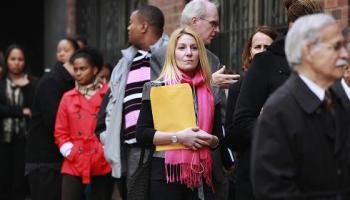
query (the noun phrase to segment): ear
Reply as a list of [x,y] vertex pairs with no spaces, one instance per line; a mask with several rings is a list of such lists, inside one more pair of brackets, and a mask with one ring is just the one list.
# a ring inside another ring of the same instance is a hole
[[196,25],[198,23],[199,19],[200,18],[194,17],[191,18],[191,23],[192,25]]
[[313,59],[314,50],[314,46],[310,44],[306,44],[302,49],[302,54],[305,59],[309,62],[311,62]]
[[150,25],[146,22],[142,22],[144,23],[141,23],[140,28],[142,33],[146,33],[149,26]]

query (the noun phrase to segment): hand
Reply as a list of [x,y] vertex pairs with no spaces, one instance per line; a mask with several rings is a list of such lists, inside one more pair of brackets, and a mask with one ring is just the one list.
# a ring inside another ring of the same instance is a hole
[[226,175],[230,175],[234,173],[235,169],[236,169],[235,164],[232,165],[228,168],[230,169],[226,169],[224,166],[223,169],[223,170]]
[[31,117],[32,114],[30,108],[23,108],[22,112],[23,114],[24,115],[30,117]]
[[220,88],[224,89],[228,89],[232,83],[233,84],[236,83],[240,77],[240,75],[238,74],[226,74],[224,73],[226,66],[221,67],[219,70],[212,74],[212,78],[214,83],[218,85]]
[[202,130],[200,130],[199,132],[198,130],[197,138],[198,138],[207,142],[208,143],[207,147],[208,146],[212,148],[216,148],[218,146],[219,142],[218,138],[217,137],[217,136],[209,134],[206,132]]
[[206,133],[198,128],[188,128],[181,131],[176,132],[177,138],[178,136],[179,143],[183,144],[186,147],[195,150],[199,149],[205,146],[209,146],[209,143],[205,140],[200,138],[207,138],[203,135],[207,134],[209,135],[211,134]]

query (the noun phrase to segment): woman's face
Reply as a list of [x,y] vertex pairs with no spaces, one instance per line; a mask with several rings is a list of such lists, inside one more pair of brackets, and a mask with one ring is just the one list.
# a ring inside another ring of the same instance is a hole
[[88,62],[86,58],[76,58],[73,63],[74,77],[78,84],[83,86],[91,84],[94,81],[98,71],[98,68],[92,65]]
[[6,62],[7,62],[8,72],[12,74],[19,75],[23,73],[24,72],[25,62],[25,58],[23,53],[22,50],[15,48],[10,51],[12,52],[10,52]]
[[57,55],[57,60],[63,63],[64,63],[68,62],[70,58],[73,54],[75,51],[75,50],[71,43],[67,40],[62,40],[58,43],[56,57]]
[[198,65],[199,61],[199,53],[197,44],[195,40],[192,36],[187,34],[182,34],[184,35],[180,36],[177,42],[175,49],[175,60],[178,68],[185,72],[189,73],[194,72]]
[[271,45],[271,44],[273,40],[267,35],[261,32],[257,32],[253,37],[252,40],[252,44],[250,52],[251,54],[251,58],[252,58],[256,55],[254,54],[260,53],[267,50],[266,49],[266,48]]

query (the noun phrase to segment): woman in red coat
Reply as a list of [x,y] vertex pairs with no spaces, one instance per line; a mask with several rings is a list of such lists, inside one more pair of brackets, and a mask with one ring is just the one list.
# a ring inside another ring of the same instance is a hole
[[[76,87],[65,93],[61,100],[56,118],[55,131],[55,142],[59,148],[61,153],[65,158],[60,172],[63,174],[62,185],[62,200],[78,200],[84,198],[84,190],[89,192],[86,192],[88,199],[102,200],[111,198],[111,184],[112,180],[110,175],[111,169],[104,157],[103,147],[94,133],[97,121],[97,115],[102,99],[108,88],[107,84],[101,84],[96,80],[96,76],[103,64],[103,60],[101,54],[95,49],[87,47],[79,50],[73,54],[70,60],[74,70],[74,77],[76,81]],[[86,185],[90,185],[91,189],[86,190]]]

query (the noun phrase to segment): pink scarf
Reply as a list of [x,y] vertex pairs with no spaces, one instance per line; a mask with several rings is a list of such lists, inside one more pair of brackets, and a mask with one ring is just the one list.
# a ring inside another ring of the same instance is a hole
[[[179,182],[192,189],[199,187],[202,177],[204,177],[206,184],[212,188],[213,188],[212,181],[212,166],[211,151],[208,147],[204,147],[196,151],[189,149],[165,151],[165,167],[167,182]],[[181,83],[189,83],[195,90],[197,95],[198,117],[199,128],[211,134],[214,115],[214,100],[212,91],[206,83],[202,74],[201,70],[197,70],[193,78],[183,73],[182,74]]]

